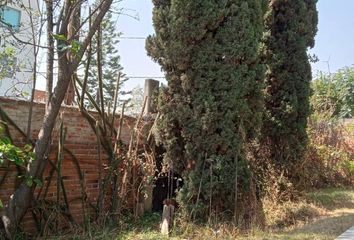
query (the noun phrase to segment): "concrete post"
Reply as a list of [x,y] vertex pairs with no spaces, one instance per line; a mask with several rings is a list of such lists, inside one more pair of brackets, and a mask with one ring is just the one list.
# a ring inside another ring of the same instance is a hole
[[[144,115],[148,117],[149,114],[156,113],[157,110],[155,105],[154,107],[152,103],[152,98],[159,89],[159,85],[160,85],[159,81],[152,79],[146,79],[145,81],[144,94],[144,99],[147,98],[144,110]],[[144,208],[145,212],[149,212],[152,210],[153,190],[153,184],[152,182],[146,185],[146,193],[144,201]],[[151,173],[154,174],[154,173],[155,172]]]
[[146,96],[147,98],[146,104],[144,110],[144,115],[148,115],[156,112],[156,107],[152,105],[152,97],[154,93],[158,91],[159,87],[159,81],[152,79],[147,79],[145,80],[144,95],[144,100]]

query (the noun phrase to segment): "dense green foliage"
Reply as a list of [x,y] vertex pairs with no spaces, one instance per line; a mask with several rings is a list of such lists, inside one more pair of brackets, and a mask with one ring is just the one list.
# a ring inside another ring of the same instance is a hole
[[354,67],[346,67],[332,74],[320,73],[316,79],[312,82],[312,86],[313,92],[311,99],[311,104],[314,115],[320,117],[328,119],[349,118],[354,117]]
[[307,136],[306,131],[307,123],[307,119],[310,113],[309,100],[310,94],[311,68],[307,54],[307,49],[314,46],[314,38],[317,31],[317,24],[318,20],[317,16],[316,5],[317,0],[275,0],[270,2],[269,10],[266,16],[266,27],[264,56],[268,69],[266,75],[266,96],[265,103],[266,111],[263,130],[264,143],[269,149],[270,154],[269,158],[279,167],[283,167],[287,170],[291,170],[293,164],[300,160],[307,142]]
[[179,195],[182,208],[191,216],[202,218],[213,213],[234,213],[237,192],[248,187],[249,170],[243,149],[245,141],[257,133],[261,118],[263,66],[259,62],[259,46],[263,31],[262,18],[262,0],[256,0],[198,0],[194,1],[184,0],[172,0],[166,1],[154,0],[153,20],[156,34],[147,38],[147,53],[161,65],[166,74],[168,86],[161,96],[160,118],[157,124],[158,137],[166,149],[165,162],[170,169],[182,173],[185,183]]

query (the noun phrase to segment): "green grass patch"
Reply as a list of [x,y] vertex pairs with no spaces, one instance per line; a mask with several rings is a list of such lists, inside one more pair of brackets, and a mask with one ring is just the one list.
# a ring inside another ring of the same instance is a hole
[[342,188],[329,188],[325,189],[317,190],[310,191],[306,193],[305,194],[307,200],[315,204],[328,210],[332,210],[340,208],[354,208],[354,189],[352,188],[346,188],[348,189]]

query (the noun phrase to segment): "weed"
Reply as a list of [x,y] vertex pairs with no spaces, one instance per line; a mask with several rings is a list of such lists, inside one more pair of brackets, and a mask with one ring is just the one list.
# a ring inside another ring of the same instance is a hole
[[354,221],[354,193],[353,189],[343,188],[327,188],[329,189],[314,190],[304,193],[303,197],[295,201],[287,201],[276,204],[271,201],[263,201],[263,208],[265,212],[268,230],[264,231],[254,228],[246,232],[240,230],[232,224],[212,222],[206,225],[199,225],[177,219],[173,231],[169,237],[163,236],[159,233],[159,225],[161,218],[160,214],[154,213],[144,215],[138,222],[134,222],[132,219],[126,223],[126,229],[93,229],[91,236],[80,233],[53,238],[54,240],[65,239],[73,239],[126,240],[185,240],[187,239],[230,240],[234,239],[245,240],[326,240],[333,239],[351,226]]

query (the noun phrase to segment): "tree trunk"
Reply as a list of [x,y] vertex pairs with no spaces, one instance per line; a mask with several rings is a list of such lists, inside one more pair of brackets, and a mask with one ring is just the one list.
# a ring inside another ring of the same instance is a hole
[[48,46],[47,55],[47,63],[46,84],[46,105],[47,107],[50,101],[53,89],[53,79],[54,59],[54,42],[53,35],[52,37],[54,27],[53,18],[53,2],[52,0],[48,0],[44,2],[46,3],[47,18],[47,42]]
[[[41,129],[38,135],[38,139],[35,146],[35,159],[29,166],[25,177],[33,177],[33,179],[39,179],[42,177],[43,171],[47,162],[46,157],[47,148],[50,143],[51,135],[53,129],[63,100],[71,78],[70,77],[72,70],[66,62],[66,60],[60,60],[65,62],[65,64],[59,64],[59,77],[58,82],[48,106],[48,110],[44,117]],[[8,204],[7,204],[1,217],[6,233],[8,237],[14,236],[18,223],[22,219],[31,203],[31,201],[35,184],[30,187],[24,181],[12,196]]]
[[[81,13],[81,9],[77,7],[77,11],[76,11],[71,15],[68,27],[68,39],[72,39],[79,42],[80,19]],[[75,90],[74,83],[77,74],[75,68],[74,72],[75,70],[74,76],[72,76],[67,90],[66,95],[64,102],[67,105],[72,105],[74,101],[75,97]],[[75,54],[73,54],[69,52],[68,55],[68,59],[72,60],[76,57]]]
[[[69,86],[69,84],[84,54],[105,14],[109,9],[113,0],[102,0],[99,10],[93,23],[86,37],[83,41],[79,52],[76,54],[74,60],[67,56],[68,51],[60,51],[58,48],[58,81],[53,93],[48,102],[42,124],[34,150],[35,158],[27,167],[25,178],[37,179],[41,179],[47,162],[46,161],[52,133],[60,108]],[[31,203],[33,194],[36,185],[34,182],[30,187],[23,181],[11,197],[8,203],[0,215],[1,219],[0,224],[0,230],[4,229],[8,238],[13,238],[15,234],[17,226],[25,214]],[[60,34],[66,36],[68,35],[67,28],[69,24],[67,16],[62,16],[62,21],[58,29]],[[80,4],[73,7],[73,1],[67,0],[64,7],[69,11],[63,11],[63,13],[71,14],[81,8]],[[59,40],[57,46],[67,43],[65,41]]]

